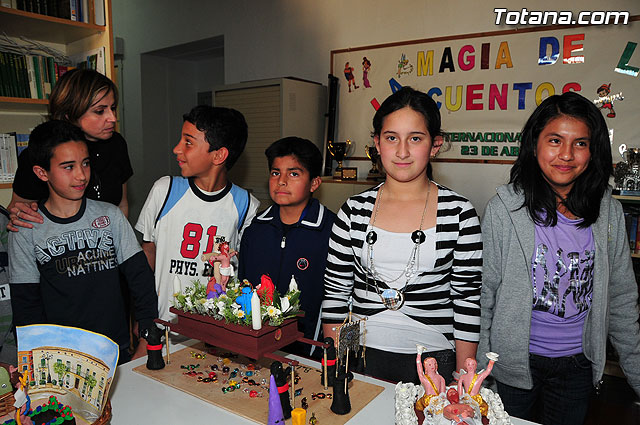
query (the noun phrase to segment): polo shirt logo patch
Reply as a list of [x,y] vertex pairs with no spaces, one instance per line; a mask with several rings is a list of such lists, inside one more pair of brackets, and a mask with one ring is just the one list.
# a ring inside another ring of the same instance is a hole
[[302,271],[306,270],[309,266],[309,261],[305,258],[299,258],[297,261],[297,268]]
[[97,218],[93,221],[91,226],[95,228],[103,228],[109,226],[110,222],[110,220],[108,216],[102,216]]

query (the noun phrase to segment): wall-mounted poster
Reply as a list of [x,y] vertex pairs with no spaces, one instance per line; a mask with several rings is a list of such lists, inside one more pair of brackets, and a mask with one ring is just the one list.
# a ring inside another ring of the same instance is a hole
[[426,91],[439,105],[450,150],[440,153],[439,160],[483,162],[512,162],[518,154],[520,131],[526,119],[537,105],[548,96],[570,90],[578,92],[594,102],[601,109],[612,134],[612,152],[615,163],[621,159],[618,150],[620,144],[640,147],[640,128],[635,121],[640,115],[640,16],[631,16],[627,24],[592,26],[547,26],[445,37],[343,49],[331,51],[332,72],[340,80],[338,93],[337,141],[349,139],[356,144],[354,156],[364,159],[365,145],[371,144],[372,118],[377,107],[389,95],[404,85]]

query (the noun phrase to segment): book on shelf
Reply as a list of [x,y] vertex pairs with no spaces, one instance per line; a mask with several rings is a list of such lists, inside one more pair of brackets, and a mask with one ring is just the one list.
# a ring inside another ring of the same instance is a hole
[[104,0],[89,0],[93,2],[94,6],[94,20],[93,22],[97,25],[105,26],[106,24],[105,11],[105,7]]
[[37,99],[47,99],[49,96],[57,80],[66,72],[74,67],[65,66],[55,62],[54,58],[50,56],[30,55],[21,55],[0,51],[0,96]]
[[0,6],[24,11],[34,13],[85,23],[94,23],[102,26],[106,25],[104,0],[0,0]]
[[17,155],[19,156],[29,144],[29,138],[30,134],[28,134],[16,133],[15,138],[16,136],[16,147]]
[[14,178],[18,163],[17,156],[16,133],[0,133],[0,182],[12,182]]
[[77,68],[84,69],[92,69],[97,71],[106,76],[105,48],[104,46],[98,48],[87,51],[70,57],[72,63],[74,63]]

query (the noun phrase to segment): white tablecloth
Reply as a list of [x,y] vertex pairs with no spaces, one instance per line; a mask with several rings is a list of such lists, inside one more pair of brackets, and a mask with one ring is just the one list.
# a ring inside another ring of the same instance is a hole
[[[112,425],[169,425],[218,424],[222,425],[255,424],[253,421],[240,417],[181,391],[135,372],[132,369],[146,362],[146,356],[118,367],[111,391],[111,401],[113,410]],[[384,391],[346,423],[350,425],[374,425],[379,424],[390,425],[394,423],[394,403],[395,385],[390,383],[359,375],[358,379],[384,387]],[[197,341],[190,341],[184,344],[172,345],[170,350],[174,352],[195,343]],[[533,423],[526,421],[512,418],[513,425],[524,425]],[[314,364],[310,360],[288,355],[303,364]]]

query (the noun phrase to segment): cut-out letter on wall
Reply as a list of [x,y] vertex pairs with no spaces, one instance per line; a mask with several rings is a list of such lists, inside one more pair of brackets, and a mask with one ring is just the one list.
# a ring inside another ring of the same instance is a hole
[[[540,40],[538,65],[547,65],[554,64],[557,62],[559,55],[559,42],[557,38],[553,37],[541,37]],[[546,53],[550,45],[551,49],[551,54],[549,55]]]
[[630,60],[637,46],[637,43],[628,41],[626,46],[615,69],[615,73],[616,72],[636,77],[640,74],[640,69],[637,67],[629,65]]

